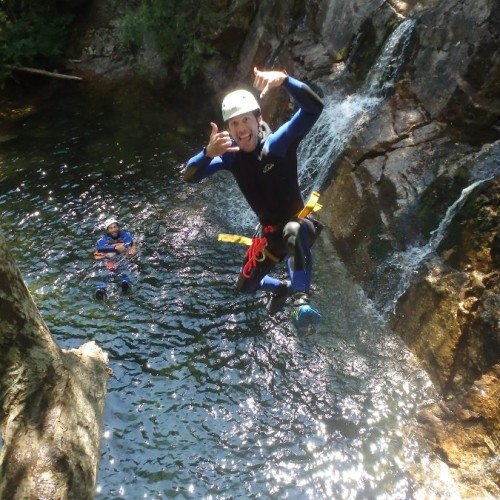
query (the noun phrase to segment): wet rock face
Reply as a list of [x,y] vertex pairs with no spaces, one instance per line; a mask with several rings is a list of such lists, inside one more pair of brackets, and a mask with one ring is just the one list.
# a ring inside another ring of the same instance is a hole
[[[389,257],[392,252],[406,248],[422,239],[422,233],[428,236],[430,231],[436,229],[447,208],[466,185],[461,180],[461,165],[472,160],[476,152],[476,148],[453,141],[445,134],[445,124],[430,120],[427,112],[409,91],[406,84],[397,85],[395,94],[381,106],[365,128],[356,133],[349,143],[339,164],[334,182],[324,192],[323,201],[334,210],[324,212],[321,216],[334,232],[338,250],[345,260],[349,268],[367,288],[377,290],[381,284],[373,281],[375,269]],[[434,184],[439,177],[442,187],[433,195]]]
[[399,301],[392,322],[393,329],[399,333],[422,361],[428,372],[445,397],[442,401],[423,409],[419,417],[420,428],[432,448],[454,468],[462,486],[464,498],[484,498],[485,491],[497,498],[500,493],[500,479],[498,459],[500,447],[500,269],[498,265],[500,214],[500,177],[475,189],[451,224],[445,237],[437,249],[439,253],[421,267],[418,277]]
[[499,142],[490,143],[499,137],[498,121],[500,103],[497,48],[500,32],[498,20],[499,3],[485,1],[440,2],[438,6],[422,14],[417,27],[417,39],[404,77],[370,122],[352,138],[337,166],[334,178],[323,194],[322,200],[327,209],[322,211],[321,218],[332,230],[340,256],[374,301],[383,300],[391,281],[390,270],[379,272],[387,258],[412,246],[425,246],[445,216],[447,209],[459,198],[463,188],[480,179],[496,178],[475,189],[449,226],[439,246],[418,269],[410,286],[398,302],[391,324],[413,350],[445,397],[442,402],[425,409],[420,420],[421,429],[431,446],[456,472],[466,498],[483,498],[488,495],[500,496],[500,486],[497,457],[500,450],[498,380],[500,349],[499,191],[500,161]]
[[444,458],[454,469],[460,481],[463,498],[499,498],[500,470],[498,459],[498,453],[500,445],[500,365],[498,364],[474,383],[467,392],[452,399],[431,405],[421,411],[418,420],[420,429],[434,451]]
[[498,55],[500,24],[500,4],[495,0],[465,0],[458,2],[444,1],[421,16],[418,30],[419,45],[412,66],[411,89],[433,118],[446,122],[451,132],[462,141],[480,143],[492,141],[500,137],[498,117],[500,113],[499,91],[498,84],[500,77],[500,62]]
[[443,262],[457,271],[467,273],[468,281],[462,289],[462,297],[459,303],[456,316],[463,338],[455,356],[452,377],[447,383],[450,390],[465,389],[500,360],[500,269],[496,260],[498,249],[498,241],[500,214],[500,178],[496,178],[474,193],[456,217],[446,237],[438,248]]

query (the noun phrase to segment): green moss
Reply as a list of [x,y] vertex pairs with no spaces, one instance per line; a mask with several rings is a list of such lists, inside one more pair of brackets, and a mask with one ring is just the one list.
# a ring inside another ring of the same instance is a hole
[[386,26],[389,32],[391,32],[395,30],[401,23],[401,18],[395,15],[388,20]]
[[347,59],[349,52],[349,47],[347,46],[345,46],[338,51],[338,56],[340,60],[344,61]]

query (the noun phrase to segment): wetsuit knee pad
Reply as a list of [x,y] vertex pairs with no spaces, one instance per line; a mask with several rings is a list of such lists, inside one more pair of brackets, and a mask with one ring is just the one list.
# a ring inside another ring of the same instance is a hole
[[309,219],[304,219],[300,221],[291,221],[286,224],[283,231],[285,241],[287,242],[288,255],[293,256],[294,251],[297,247],[308,248],[312,245],[315,239],[315,225]]
[[293,257],[293,266],[294,270],[307,269],[311,267],[311,252],[310,248],[314,240],[315,232],[315,228],[312,222],[306,218],[300,221],[292,221],[287,224],[284,229],[284,235],[287,242],[287,249],[290,257]]
[[298,235],[299,237],[301,226],[298,221],[290,221],[284,226],[283,232],[284,238],[287,244],[287,248],[289,256],[293,256]]

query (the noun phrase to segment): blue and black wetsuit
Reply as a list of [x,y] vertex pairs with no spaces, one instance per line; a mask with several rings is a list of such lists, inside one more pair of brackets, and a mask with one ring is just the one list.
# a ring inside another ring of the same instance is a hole
[[106,291],[108,284],[115,275],[121,280],[122,290],[125,286],[128,289],[130,285],[129,270],[130,261],[127,255],[122,255],[116,251],[115,246],[122,243],[125,247],[132,247],[134,243],[132,236],[128,231],[120,230],[119,235],[115,238],[108,234],[102,236],[97,243],[94,258],[97,260],[103,260],[105,265],[101,272],[100,280],[97,284],[97,290]]
[[110,252],[117,253],[114,247],[118,244],[122,244],[129,247],[133,245],[133,240],[132,235],[128,232],[121,229],[118,235],[115,239],[109,233],[102,236],[97,243],[96,248],[97,252],[103,252],[107,253]]
[[239,151],[235,153],[227,153],[212,159],[202,151],[189,160],[184,171],[184,177],[187,182],[198,182],[222,169],[230,171],[234,176],[242,193],[260,221],[262,234],[267,238],[267,249],[276,259],[267,258],[257,263],[249,276],[242,272],[238,278],[237,287],[239,291],[250,293],[257,290],[276,291],[280,285],[279,281],[266,275],[277,261],[289,256],[289,268],[293,291],[309,292],[311,278],[312,262],[310,247],[316,238],[316,227],[312,220],[297,218],[298,213],[305,207],[299,188],[297,166],[297,149],[300,142],[311,129],[322,112],[323,104],[319,96],[305,84],[289,76],[282,83],[299,108],[293,117],[272,134],[266,126],[262,128],[256,149],[251,152]]

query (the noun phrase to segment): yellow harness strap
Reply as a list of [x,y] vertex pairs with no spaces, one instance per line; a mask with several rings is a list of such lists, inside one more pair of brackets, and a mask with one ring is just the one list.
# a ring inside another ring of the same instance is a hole
[[239,235],[220,233],[218,236],[218,241],[220,241],[232,243],[238,243],[249,246],[253,243],[251,238]]
[[321,195],[317,192],[313,191],[307,203],[303,209],[299,212],[298,217],[303,218],[304,218],[312,212],[313,213],[317,212],[318,211],[322,208],[322,205],[318,203],[320,196]]
[[[297,215],[297,217],[304,218],[311,213],[314,213],[318,211],[323,207],[318,202],[320,194],[314,191],[311,195],[307,203],[301,211]],[[233,243],[239,243],[244,245],[251,246],[252,244],[252,238],[244,236],[231,234],[220,233],[218,236],[218,241]],[[264,248],[264,255],[272,261],[277,263],[280,260],[277,258]]]

